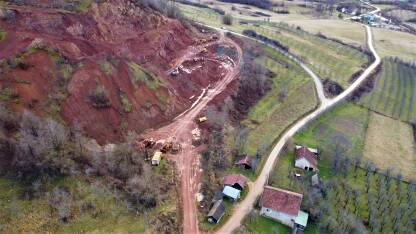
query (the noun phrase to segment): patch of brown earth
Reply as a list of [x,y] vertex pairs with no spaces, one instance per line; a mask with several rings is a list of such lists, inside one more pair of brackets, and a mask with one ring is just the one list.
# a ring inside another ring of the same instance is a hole
[[[88,12],[83,14],[65,13],[57,10],[23,6],[12,6],[8,11],[12,17],[0,18],[0,27],[7,32],[6,37],[0,44],[0,60],[2,67],[1,75],[8,79],[0,79],[0,87],[10,86],[10,80],[15,76],[30,83],[20,83],[11,85],[19,99],[19,103],[1,101],[20,111],[24,108],[33,108],[39,115],[51,113],[39,106],[51,107],[54,95],[60,94],[61,96],[54,109],[61,118],[70,125],[80,127],[90,136],[97,139],[100,144],[118,141],[129,131],[140,132],[163,125],[190,106],[193,101],[190,97],[199,95],[202,89],[219,80],[227,70],[212,60],[218,57],[215,51],[217,45],[213,45],[208,52],[198,54],[199,60],[186,60],[183,64],[184,68],[191,72],[182,71],[176,76],[170,76],[167,71],[172,68],[172,63],[191,47],[199,48],[196,38],[201,37],[182,25],[179,21],[168,18],[150,9],[137,6],[126,0],[111,0],[99,4],[93,3]],[[150,81],[138,80],[130,65],[133,61],[145,73],[158,80],[155,88]],[[100,88],[108,101],[108,106],[98,107],[91,102],[91,93]],[[25,59],[30,66],[24,70],[15,64],[16,58],[29,51],[37,51]],[[64,72],[68,77],[64,79],[62,88],[62,78]],[[52,54],[46,51],[55,51]]]

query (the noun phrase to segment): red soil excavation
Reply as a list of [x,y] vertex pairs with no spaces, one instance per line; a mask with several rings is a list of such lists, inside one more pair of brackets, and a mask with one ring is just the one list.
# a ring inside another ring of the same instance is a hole
[[[199,164],[197,148],[192,146],[192,131],[196,126],[195,120],[208,103],[220,94],[229,93],[229,86],[237,77],[242,60],[242,50],[232,39],[212,34],[201,34],[197,30],[185,28],[179,21],[169,19],[150,9],[142,9],[125,0],[111,0],[100,4],[93,3],[88,12],[81,14],[61,10],[27,6],[9,6],[2,10],[0,16],[0,29],[6,31],[6,38],[0,42],[0,59],[3,63],[1,72],[0,90],[11,90],[13,100],[1,101],[17,111],[29,109],[42,116],[48,116],[53,112],[70,126],[80,128],[101,144],[120,141],[128,131],[135,131],[142,134],[140,139],[168,140],[165,151],[170,159],[176,161],[180,172],[183,210],[183,233],[199,234],[195,194],[199,188]],[[159,79],[157,87],[149,87],[144,80],[135,80],[130,62],[136,63],[154,78]],[[105,91],[107,102],[105,107],[98,108],[91,103],[89,95],[99,87]],[[127,98],[132,107],[131,111],[123,111],[122,97]],[[156,143],[138,142],[138,148],[155,147]],[[71,67],[70,75],[65,76],[62,70],[62,63]],[[107,61],[111,69],[104,70],[100,61]],[[225,48],[234,51],[234,54],[218,53]],[[51,102],[58,106],[54,112],[50,110]]]

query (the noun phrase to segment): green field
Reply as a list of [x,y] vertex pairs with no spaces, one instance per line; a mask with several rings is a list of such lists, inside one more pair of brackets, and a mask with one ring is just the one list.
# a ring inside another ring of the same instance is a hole
[[378,54],[382,57],[399,57],[399,58],[409,62],[413,62],[416,61],[416,36],[409,33],[402,32],[385,29],[379,28],[375,28],[371,31],[373,31],[375,48]]
[[329,176],[329,167],[327,163],[337,148],[343,152],[344,156],[348,156],[352,159],[358,156],[361,157],[362,151],[364,144],[364,139],[366,131],[368,125],[369,111],[366,109],[350,103],[345,103],[345,104],[337,106],[330,111],[325,113],[294,136],[295,143],[305,145],[316,148],[320,151],[320,158],[325,159],[322,163],[319,163],[319,168],[321,176],[325,177]]
[[269,233],[278,234],[286,234],[290,232],[290,228],[284,225],[274,221],[266,218],[259,215],[258,212],[251,212],[245,219],[242,226],[239,228],[241,229],[236,232],[238,234],[248,233],[259,234],[271,234]]
[[[269,69],[275,73],[271,89],[250,109],[247,119],[241,122],[241,129],[228,128],[226,132],[226,139],[225,146],[234,146],[241,153],[247,153],[253,156],[258,151],[265,152],[279,136],[291,123],[316,107],[317,103],[317,99],[313,83],[301,68],[281,54],[267,47],[264,47],[267,52],[267,57],[259,61]],[[228,149],[230,153],[233,149]]]
[[359,104],[384,115],[410,123],[416,123],[416,108],[415,91],[416,67],[391,58],[385,58],[383,62],[382,70],[381,74],[377,77],[374,90],[360,99]]
[[[396,180],[397,174],[383,170],[375,171],[376,165],[368,164],[365,158],[360,156],[358,161],[351,157],[362,152],[362,145],[365,141],[364,134],[368,117],[368,111],[351,103],[345,103],[325,114],[294,136],[293,142],[289,144],[287,150],[280,155],[274,169],[269,178],[269,185],[287,189],[304,194],[302,210],[308,211],[311,218],[307,226],[312,225],[306,233],[340,233],[348,230],[352,233],[362,233],[370,231],[377,233],[399,233],[416,228],[410,218],[416,211],[416,201],[415,188],[400,180]],[[294,143],[308,144],[308,146],[317,146],[321,151],[319,155],[319,176],[324,182],[320,190],[314,189],[310,186],[310,177],[313,173],[304,173],[294,168]],[[351,150],[343,151],[342,156],[336,160],[335,154],[327,151],[326,147],[331,148],[331,139],[335,136],[342,136],[342,142],[355,142]],[[303,175],[301,179],[296,179],[293,175],[294,171]]]
[[[349,85],[348,81],[352,74],[361,69],[362,65],[368,61],[367,56],[358,50],[334,41],[322,38],[314,34],[305,31],[294,26],[283,23],[268,22],[263,20],[248,20],[235,17],[233,25],[230,26],[222,24],[222,19],[220,15],[211,9],[183,6],[182,10],[185,16],[189,18],[212,26],[221,27],[225,27],[230,30],[241,33],[243,30],[248,29],[254,30],[258,33],[280,42],[284,45],[289,47],[289,51],[301,58],[309,67],[323,79],[329,78],[339,83],[344,89]],[[354,30],[350,35],[356,35],[358,30]],[[250,22],[247,24],[240,24],[241,21]],[[361,30],[364,34],[364,29]]]

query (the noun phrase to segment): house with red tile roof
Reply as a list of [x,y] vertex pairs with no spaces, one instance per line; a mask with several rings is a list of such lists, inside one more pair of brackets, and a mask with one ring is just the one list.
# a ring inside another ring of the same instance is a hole
[[265,186],[262,194],[260,200],[260,205],[261,207],[260,214],[264,216],[272,219],[282,223],[283,224],[293,228],[295,226],[295,222],[299,212],[300,212],[301,203],[304,195],[293,192],[269,186]]
[[245,188],[247,181],[247,179],[242,175],[236,174],[232,174],[224,177],[223,184],[224,186],[228,186],[232,187],[241,191]]
[[295,167],[310,171],[316,171],[318,168],[318,161],[317,150],[309,148],[302,146],[296,146],[295,151]]

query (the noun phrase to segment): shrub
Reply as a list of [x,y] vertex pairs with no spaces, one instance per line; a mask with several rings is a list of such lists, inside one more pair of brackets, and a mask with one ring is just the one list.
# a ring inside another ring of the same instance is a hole
[[93,106],[99,108],[101,108],[110,107],[111,105],[110,101],[107,96],[107,92],[104,87],[105,86],[99,85],[101,86],[97,86],[97,87],[94,91],[90,93],[89,98],[92,103]]
[[222,19],[224,24],[227,25],[232,25],[233,21],[233,17],[229,14],[225,14],[227,15],[224,15]]

